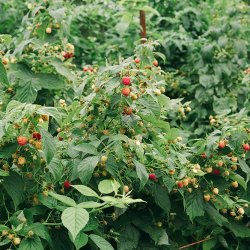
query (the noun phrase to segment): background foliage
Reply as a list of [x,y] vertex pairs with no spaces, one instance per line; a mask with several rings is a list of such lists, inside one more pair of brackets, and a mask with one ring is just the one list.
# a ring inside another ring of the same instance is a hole
[[[249,221],[250,134],[249,115],[250,106],[249,27],[249,1],[150,0],[94,1],[0,1],[0,106],[0,188],[1,192],[0,219],[0,246],[6,249],[140,249],[179,249],[184,245],[188,249],[247,249],[250,236]],[[139,18],[140,9],[146,12],[148,41],[141,45]],[[188,247],[189,243],[198,243]]]

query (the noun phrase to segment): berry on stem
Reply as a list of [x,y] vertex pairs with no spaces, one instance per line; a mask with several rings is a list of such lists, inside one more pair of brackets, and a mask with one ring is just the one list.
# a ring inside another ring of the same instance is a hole
[[226,147],[226,142],[227,141],[223,140],[218,143],[218,147],[221,149]]
[[71,182],[68,180],[67,179],[64,183],[64,187],[65,189],[69,189],[71,186]]
[[131,95],[130,94],[130,89],[128,88],[123,88],[121,91],[122,95],[127,96]]
[[38,132],[34,132],[32,135],[33,140],[34,139],[41,140],[42,137],[40,133]]
[[122,83],[127,86],[127,85],[131,85],[131,78],[129,77],[123,77],[122,79]]
[[136,63],[140,63],[140,58],[135,58],[134,62]]
[[250,145],[247,143],[243,144],[242,146],[245,151],[249,151],[250,149]]
[[156,174],[154,173],[150,173],[149,175],[149,179],[155,181],[157,178]]
[[19,136],[17,139],[17,141],[19,145],[19,146],[23,146],[27,144],[28,141],[26,137],[22,136]]

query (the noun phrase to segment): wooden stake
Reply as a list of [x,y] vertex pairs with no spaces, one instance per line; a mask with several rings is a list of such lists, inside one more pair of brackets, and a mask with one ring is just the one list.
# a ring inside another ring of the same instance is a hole
[[146,41],[145,42],[146,36],[146,20],[145,11],[141,10],[140,11],[140,17],[141,33],[141,39],[142,37],[141,43],[145,43]]

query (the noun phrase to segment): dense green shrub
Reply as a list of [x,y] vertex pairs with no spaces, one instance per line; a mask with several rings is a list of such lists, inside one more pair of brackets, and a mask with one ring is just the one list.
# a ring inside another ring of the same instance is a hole
[[[0,108],[0,189],[2,194],[0,198],[0,246],[4,249],[120,249],[176,249],[194,243],[189,249],[248,249],[250,211],[249,206],[250,151],[249,100],[249,37],[247,13],[248,7],[241,2],[236,6],[236,1],[143,1],[94,1],[33,1],[29,3],[20,2],[20,8],[15,10],[16,2],[0,3],[5,7],[4,24],[0,29],[4,34],[0,35]],[[146,10],[148,35],[160,42],[149,39],[143,45],[139,39],[139,13],[140,9]],[[26,13],[20,25],[21,13]]]

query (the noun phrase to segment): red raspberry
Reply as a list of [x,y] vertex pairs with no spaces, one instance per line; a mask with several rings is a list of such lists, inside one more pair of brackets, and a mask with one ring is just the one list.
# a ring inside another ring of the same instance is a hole
[[150,173],[149,175],[149,179],[154,181],[155,179],[156,181],[157,177],[155,173]]
[[131,83],[131,78],[129,77],[123,77],[122,79],[122,83],[125,85],[130,85]]
[[245,151],[249,151],[250,150],[250,146],[247,142],[246,144],[243,144],[242,146]]
[[140,63],[140,58],[135,58],[134,62],[136,63]]
[[220,175],[220,170],[216,169],[215,169],[211,172],[215,175]]
[[36,132],[35,131],[32,135],[33,140],[34,139],[41,140],[42,137],[40,133]]
[[69,189],[71,186],[71,184],[69,180],[66,180],[64,183],[64,187],[65,189]]

